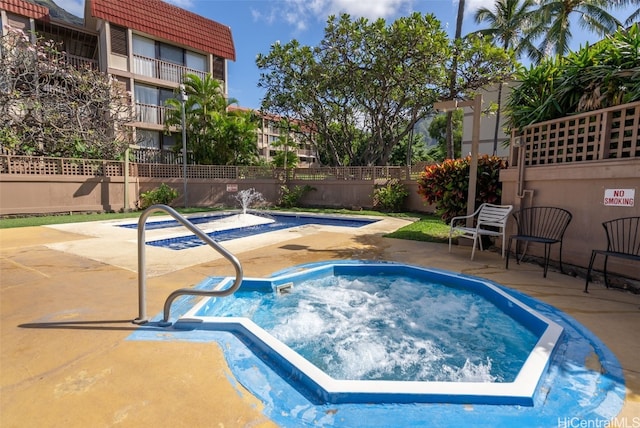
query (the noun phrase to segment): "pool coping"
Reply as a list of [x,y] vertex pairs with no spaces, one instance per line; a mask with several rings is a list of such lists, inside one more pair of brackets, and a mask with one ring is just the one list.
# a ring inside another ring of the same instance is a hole
[[[323,401],[329,403],[412,403],[488,404],[533,406],[538,386],[550,363],[555,346],[564,332],[561,326],[488,281],[442,270],[391,262],[368,262],[354,260],[346,262],[322,262],[267,278],[244,278],[249,287],[256,286],[261,282],[266,282],[274,290],[281,285],[335,272],[336,268],[342,271],[362,267],[388,270],[392,268],[405,273],[409,271],[452,283],[474,283],[473,288],[505,312],[518,316],[519,321],[536,333],[539,338],[513,382],[448,382],[357,380],[342,380],[332,378],[303,357],[250,320],[242,317],[219,317],[197,316],[198,311],[208,303],[209,299],[202,300],[173,324],[175,329],[193,329],[225,331],[240,335],[249,341],[259,353],[268,355],[271,362],[290,378]],[[228,277],[219,282],[215,289],[227,288],[234,278]]]

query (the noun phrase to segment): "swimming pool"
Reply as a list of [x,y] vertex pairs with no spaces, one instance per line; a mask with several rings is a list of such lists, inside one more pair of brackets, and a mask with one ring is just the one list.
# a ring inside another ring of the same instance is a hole
[[[256,212],[252,211],[249,215],[259,219],[258,224],[246,224],[242,219],[245,214],[225,213],[203,216],[189,217],[188,220],[206,231],[208,226],[216,230],[207,231],[207,235],[219,242],[226,241],[307,225],[337,226],[341,227],[358,228],[377,222],[377,219],[316,215],[308,215]],[[183,235],[148,241],[147,245],[155,246],[175,250],[180,250],[202,246],[204,242],[194,235]],[[150,230],[177,228],[180,224],[174,220],[164,220],[160,221],[149,221],[145,227]],[[225,227],[215,228],[216,222],[226,222]],[[120,227],[136,228],[138,224],[127,224]]]

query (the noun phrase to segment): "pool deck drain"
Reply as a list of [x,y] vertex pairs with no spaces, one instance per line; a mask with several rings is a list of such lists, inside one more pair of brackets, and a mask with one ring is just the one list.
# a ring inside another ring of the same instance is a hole
[[[229,370],[222,352],[231,349],[212,342],[186,342],[171,340],[171,333],[133,325],[131,321],[137,314],[135,245],[112,236],[97,236],[88,223],[61,228],[42,227],[0,230],[1,305],[0,370],[0,427],[51,426],[79,427],[100,425],[115,426],[285,426],[280,418],[322,426],[348,426],[337,408],[291,407],[282,416],[269,416],[273,409],[270,394],[277,394],[278,383],[265,379],[264,390],[252,396]],[[632,427],[640,412],[640,343],[635,337],[640,321],[640,296],[607,289],[597,283],[588,295],[581,292],[585,281],[551,271],[545,280],[538,265],[515,265],[505,272],[499,253],[480,252],[470,262],[468,248],[455,248],[449,255],[445,245],[382,238],[380,234],[396,229],[402,222],[381,224],[362,233],[332,229],[311,230],[239,245],[238,255],[247,276],[263,277],[277,270],[304,263],[352,258],[396,261],[457,272],[476,268],[475,274],[535,298],[562,311],[598,337],[620,362],[627,392],[624,403],[614,422]],[[177,288],[199,284],[206,276],[227,276],[233,273],[224,259],[212,258],[174,263],[171,257],[149,253],[148,261],[158,266],[157,272],[148,282],[148,313],[160,313],[165,297]],[[524,426],[498,406],[459,406],[470,417],[480,409],[491,414],[492,426]],[[547,418],[558,422],[552,426],[607,425],[594,414],[589,422],[556,408]],[[127,341],[133,331],[168,338],[161,341]],[[601,355],[595,365],[592,357],[578,366],[562,368],[568,372],[598,368]],[[433,426],[445,419],[452,410],[433,408]],[[383,408],[359,415],[374,421],[386,412]],[[251,366],[246,366],[245,376],[263,376]],[[601,404],[604,415],[610,412],[606,401]],[[237,358],[248,357],[239,349]],[[586,391],[598,385],[582,385]],[[397,427],[409,420],[397,420]]]

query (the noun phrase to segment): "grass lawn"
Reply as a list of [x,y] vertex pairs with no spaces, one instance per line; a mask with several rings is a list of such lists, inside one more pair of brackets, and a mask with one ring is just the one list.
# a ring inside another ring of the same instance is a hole
[[[315,213],[386,216],[417,219],[416,221],[385,236],[390,238],[434,242],[448,242],[449,226],[438,217],[432,214],[414,213],[382,213],[375,211],[358,211],[327,209],[290,208],[282,211]],[[138,218],[142,211],[122,213],[88,213],[22,217],[0,219],[0,229],[7,228],[27,227],[69,223],[124,219],[129,218]],[[189,214],[213,211],[211,209],[187,208],[175,208],[182,214]],[[163,211],[152,215],[167,215]]]
[[400,239],[422,241],[443,243],[448,241],[450,227],[439,217],[434,215],[421,215],[418,221],[397,230],[389,234],[385,235],[385,237]]
[[[38,226],[71,223],[122,219],[131,218],[138,218],[142,212],[140,211],[131,211],[133,212],[103,213],[84,213],[66,214],[20,217],[13,217],[0,219],[0,229],[9,228]],[[213,210],[209,209],[191,208],[185,209],[175,209],[182,214],[188,214],[202,212],[209,212]],[[152,215],[167,215],[164,212],[152,213]]]

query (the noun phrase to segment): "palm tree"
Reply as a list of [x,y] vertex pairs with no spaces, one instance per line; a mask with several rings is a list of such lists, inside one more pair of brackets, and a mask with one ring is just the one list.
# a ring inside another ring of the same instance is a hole
[[[526,54],[530,57],[537,57],[539,54],[530,37],[536,34],[526,32],[531,24],[532,9],[536,4],[535,0],[496,0],[493,9],[483,7],[477,10],[475,17],[476,23],[487,23],[490,27],[479,30],[475,33],[490,37],[501,44],[505,51],[513,48],[517,57]],[[496,119],[493,147],[493,155],[497,154],[497,149],[503,89],[503,81],[498,84],[498,93]]]
[[[208,74],[202,78],[194,74],[186,74],[183,82],[187,98],[184,103],[187,140],[187,145],[197,164],[207,164],[222,165],[236,163],[251,163],[257,150],[257,142],[255,138],[256,125],[249,112],[227,110],[230,105],[238,102],[234,99],[225,97],[222,82]],[[172,98],[165,101],[168,109],[165,125],[165,131],[170,133],[173,127],[182,127],[181,102],[178,98]]]
[[541,56],[535,59],[539,62],[545,55],[551,54],[564,55],[569,51],[569,42],[572,36],[571,27],[571,19],[577,15],[580,26],[602,36],[612,33],[623,24],[607,11],[612,7],[618,7],[624,3],[628,3],[636,0],[622,0],[618,1],[606,0],[541,0],[539,7],[534,14],[537,21],[537,26],[529,31],[532,36],[540,35],[542,39],[539,48]]
[[536,0],[496,0],[493,9],[482,7],[476,11],[475,18],[476,23],[480,24],[484,23],[488,24],[488,28],[476,31],[476,33],[487,36],[500,43],[505,50],[514,49],[516,56],[520,57],[524,54],[537,54],[537,50],[531,39],[531,34],[527,31],[531,26],[531,22],[532,12],[537,3]]
[[[640,1],[640,0],[611,0],[612,6],[615,7],[622,7],[631,6],[635,5],[640,6]],[[629,26],[636,22],[640,19],[640,7],[638,7],[633,11],[631,13],[625,21],[624,25],[628,27]]]
[[[449,78],[449,93],[450,99],[454,99],[456,95],[457,66],[459,55],[455,42],[461,38],[465,4],[465,0],[459,0],[454,41],[453,62]],[[455,150],[453,136],[453,111],[446,111],[446,132],[445,137],[446,141],[447,159],[453,159],[455,154]]]

